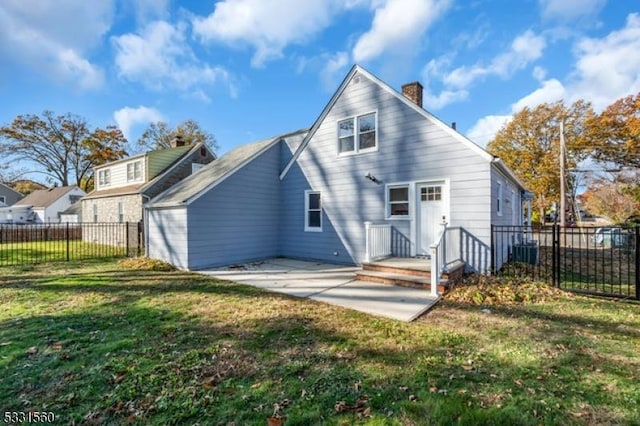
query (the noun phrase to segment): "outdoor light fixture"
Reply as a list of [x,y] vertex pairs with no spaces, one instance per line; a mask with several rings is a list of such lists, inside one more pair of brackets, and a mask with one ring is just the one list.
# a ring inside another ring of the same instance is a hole
[[380,182],[380,180],[379,180],[369,172],[366,176],[364,177],[370,180],[375,183],[379,184]]

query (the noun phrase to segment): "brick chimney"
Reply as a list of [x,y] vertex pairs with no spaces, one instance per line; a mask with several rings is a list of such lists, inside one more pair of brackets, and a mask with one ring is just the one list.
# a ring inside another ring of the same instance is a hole
[[177,147],[181,147],[185,145],[185,141],[183,140],[182,135],[177,134],[175,137],[171,142],[171,147],[173,148]]
[[421,108],[422,108],[423,104],[423,87],[420,82],[415,82],[404,84],[402,87],[402,92],[405,97],[410,100]]

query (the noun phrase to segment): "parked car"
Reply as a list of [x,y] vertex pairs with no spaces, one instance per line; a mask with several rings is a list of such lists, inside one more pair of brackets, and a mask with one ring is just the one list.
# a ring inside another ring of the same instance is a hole
[[627,245],[629,236],[625,233],[623,229],[619,228],[604,227],[602,228],[597,228],[591,238],[594,244],[598,246],[607,247],[623,247]]

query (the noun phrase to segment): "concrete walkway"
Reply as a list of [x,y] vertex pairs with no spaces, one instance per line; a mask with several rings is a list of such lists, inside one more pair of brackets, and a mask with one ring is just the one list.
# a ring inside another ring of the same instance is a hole
[[414,320],[434,305],[438,301],[425,290],[365,282],[355,280],[355,272],[360,268],[328,264],[319,262],[311,262],[280,258],[229,267],[199,271],[203,274],[297,297],[306,298],[371,314],[408,322]]

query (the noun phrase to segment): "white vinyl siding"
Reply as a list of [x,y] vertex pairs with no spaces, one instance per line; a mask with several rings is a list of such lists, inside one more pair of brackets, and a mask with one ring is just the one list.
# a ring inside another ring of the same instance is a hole
[[377,113],[374,112],[338,121],[338,154],[340,155],[369,152],[377,150]]
[[305,191],[305,232],[318,232],[322,231],[322,208],[321,193],[318,191]]

